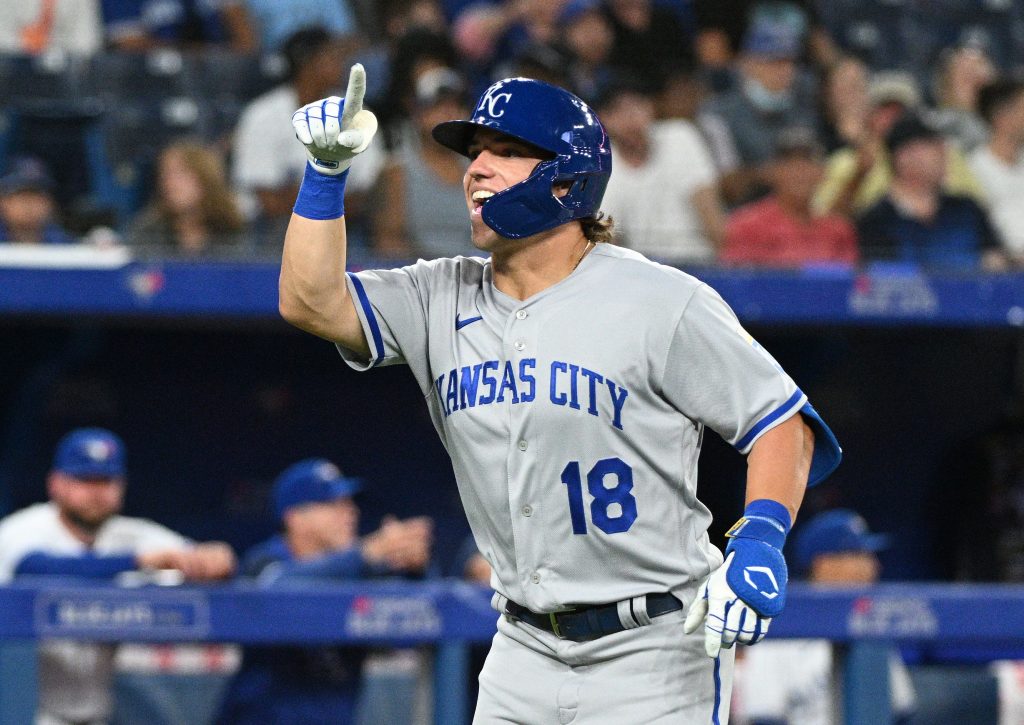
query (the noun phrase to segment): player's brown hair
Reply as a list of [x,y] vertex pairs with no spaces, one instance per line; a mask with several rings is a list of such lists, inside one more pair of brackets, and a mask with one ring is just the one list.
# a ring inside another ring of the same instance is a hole
[[589,241],[595,243],[610,243],[614,241],[614,219],[603,212],[599,212],[596,216],[579,219],[585,238]]

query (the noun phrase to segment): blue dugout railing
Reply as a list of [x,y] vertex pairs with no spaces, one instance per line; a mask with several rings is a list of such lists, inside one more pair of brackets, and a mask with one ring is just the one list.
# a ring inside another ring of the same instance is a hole
[[[490,607],[490,591],[455,581],[428,583],[385,582],[265,588],[239,583],[205,587],[110,587],[47,579],[0,586],[0,722],[30,722],[37,689],[33,641],[45,636],[100,641],[283,643],[337,643],[404,646],[427,644],[435,646],[434,722],[440,725],[463,725],[467,718],[468,647],[492,638],[497,615]],[[993,657],[1024,657],[1024,586],[888,584],[869,588],[825,589],[792,584],[785,612],[773,622],[770,637],[824,638],[847,644],[844,672],[846,722],[850,725],[878,725],[892,720],[889,710],[887,651],[893,643],[927,643],[944,646],[953,659],[959,647],[975,660],[990,651]]]
[[[277,319],[279,263],[271,261],[134,261],[127,249],[56,248],[16,250],[0,244],[0,314],[44,316],[90,315],[115,317]],[[746,324],[932,325],[1018,328],[1024,325],[1024,274],[985,274],[974,272],[927,272],[903,265],[872,264],[862,269],[821,266],[789,271],[754,269],[701,268],[688,270],[720,292]],[[395,266],[397,262],[377,260],[352,252],[349,267]]]

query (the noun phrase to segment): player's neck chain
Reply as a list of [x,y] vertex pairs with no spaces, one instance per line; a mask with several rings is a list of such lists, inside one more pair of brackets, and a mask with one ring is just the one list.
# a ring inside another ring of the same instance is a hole
[[588,240],[586,246],[574,265],[572,271],[576,270],[584,258],[588,253],[594,244],[591,240]]

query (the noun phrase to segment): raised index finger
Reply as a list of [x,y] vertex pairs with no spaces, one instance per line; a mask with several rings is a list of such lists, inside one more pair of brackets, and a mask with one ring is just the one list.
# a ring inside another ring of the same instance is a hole
[[344,106],[341,121],[341,129],[350,129],[353,117],[361,110],[366,87],[366,80],[365,69],[359,62],[352,66],[344,101]]

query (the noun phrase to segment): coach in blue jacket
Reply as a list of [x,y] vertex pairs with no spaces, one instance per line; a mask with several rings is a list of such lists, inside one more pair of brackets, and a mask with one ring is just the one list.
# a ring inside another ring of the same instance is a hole
[[[274,505],[282,526],[282,533],[252,548],[245,557],[241,571],[266,586],[313,581],[342,581],[385,575],[423,572],[428,564],[432,522],[423,516],[402,521],[387,517],[377,532],[358,538],[359,510],[352,498],[360,489],[360,481],[343,476],[337,466],[324,459],[308,459],[292,465],[279,476],[274,487]],[[218,722],[224,725],[260,724],[271,722],[277,725],[354,724],[363,655],[361,648],[334,646],[280,646],[246,647],[240,672],[229,687]]]

